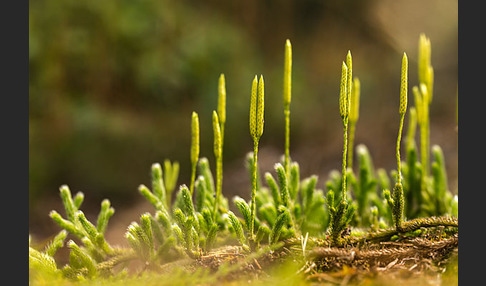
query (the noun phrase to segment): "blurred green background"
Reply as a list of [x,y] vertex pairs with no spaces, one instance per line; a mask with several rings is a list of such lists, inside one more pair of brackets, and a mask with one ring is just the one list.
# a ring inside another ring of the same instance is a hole
[[58,229],[47,215],[52,208],[63,212],[58,193],[59,185],[68,184],[73,194],[81,190],[85,195],[84,209],[90,217],[96,216],[102,198],[109,198],[116,210],[113,220],[143,200],[136,189],[140,183],[150,185],[150,165],[165,159],[175,160],[182,164],[178,184],[188,183],[190,175],[189,153],[191,111],[198,111],[201,125],[201,156],[208,157],[213,166],[211,114],[217,103],[217,84],[220,73],[225,73],[227,94],[227,119],[225,135],[223,193],[229,197],[238,194],[248,199],[250,183],[244,168],[244,155],[253,148],[248,129],[249,95],[253,76],[263,74],[265,81],[265,129],[260,145],[259,157],[263,171],[273,171],[273,165],[283,152],[284,125],[282,96],[284,40],[290,39],[293,47],[293,79],[291,113],[291,156],[301,164],[301,175],[319,174],[318,187],[323,188],[328,172],[334,168],[339,169],[342,149],[342,127],[338,110],[338,99],[341,64],[348,50],[352,51],[354,76],[361,79],[361,107],[355,142],[367,144],[377,167],[395,168],[394,144],[397,132],[401,58],[404,51],[410,60],[409,88],[417,84],[417,50],[419,34],[424,32],[432,42],[432,64],[435,70],[435,92],[431,110],[431,143],[441,145],[445,153],[451,190],[457,193],[457,85],[458,45],[457,0],[407,1],[364,0],[318,1],[256,1],[200,1],[180,0],[110,1],[36,0],[29,3],[29,232],[41,238],[54,234]]

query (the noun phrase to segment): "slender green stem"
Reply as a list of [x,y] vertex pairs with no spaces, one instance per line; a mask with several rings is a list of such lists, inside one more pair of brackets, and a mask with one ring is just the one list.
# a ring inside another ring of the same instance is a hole
[[400,184],[401,184],[401,178],[402,180],[401,171],[401,167],[400,152],[400,148],[401,138],[403,126],[404,118],[404,113],[400,118],[400,122],[398,135],[396,147],[396,151],[397,167],[397,183]]
[[348,119],[347,117],[343,120],[344,134],[343,138],[344,144],[343,149],[342,170],[342,200],[346,201],[347,199],[346,178],[346,164],[347,160],[348,134]]
[[[348,66],[343,61],[342,66],[342,70],[340,88],[339,104],[340,110],[340,115],[342,120],[344,132],[343,148],[342,171],[342,201],[346,201],[346,173],[347,151],[348,129],[350,106],[350,97],[348,91],[350,88],[348,85],[348,76],[353,75],[349,73]],[[351,62],[350,53],[348,52],[347,60],[349,64]]]
[[400,122],[396,149],[398,178],[397,179],[397,184],[401,185],[401,178],[402,180],[401,171],[400,150],[400,146],[403,126],[404,116],[405,116],[408,102],[408,58],[405,52],[402,58],[401,76],[400,95],[400,103],[399,108]]
[[352,169],[353,165],[353,161],[354,145],[355,126],[356,126],[355,122],[351,121],[349,123],[349,142],[348,163],[348,167]]
[[253,240],[254,238],[254,224],[256,212],[256,200],[257,178],[257,166],[258,144],[258,140],[254,140],[253,165],[252,184],[251,204],[250,208],[251,214],[250,227],[249,225],[250,233],[250,239]]
[[410,109],[409,116],[409,120],[407,133],[406,138],[406,149],[412,148],[411,147],[413,143],[414,145],[414,140],[416,132],[417,120],[417,112],[415,107],[411,107]]
[[429,145],[428,118],[428,105],[426,102],[427,98],[425,96],[422,100],[423,107],[422,114],[422,121],[420,125],[420,133],[421,141],[420,139],[421,151],[421,160],[423,171],[421,183],[422,184],[421,189],[424,190],[426,189],[426,180],[429,174]]
[[355,136],[355,129],[357,122],[359,118],[360,93],[360,81],[357,77],[352,80],[352,88],[350,101],[349,122],[349,143],[348,164],[349,168],[353,169],[354,140]]
[[213,216],[213,220],[216,220],[216,215],[219,205],[221,195],[222,183],[222,139],[221,134],[219,117],[217,112],[213,110],[213,122],[214,144],[214,153],[216,161],[216,196],[214,206]]
[[222,159],[223,158],[220,157],[216,158],[216,197],[214,206],[213,217],[213,221],[216,217],[216,214],[218,209],[222,190]]
[[429,175],[429,133],[428,126],[429,128],[428,119],[427,117],[425,122],[424,122],[420,125],[421,147],[421,160],[423,173],[421,177],[421,191],[425,191],[427,187],[427,179]]
[[190,190],[192,196],[194,189],[194,185],[196,173],[196,170],[197,164],[192,164],[191,169],[191,173]]
[[256,246],[253,243],[255,240],[254,224],[256,212],[256,206],[257,174],[257,160],[258,146],[259,140],[263,133],[264,123],[264,85],[263,76],[260,76],[259,82],[256,75],[252,84],[250,107],[250,123],[249,121],[250,133],[254,141],[253,164],[252,184],[251,207],[251,217],[249,229],[250,229],[250,247],[253,248]]
[[218,92],[218,117],[219,121],[218,121],[220,129],[220,143],[221,147],[220,155],[217,160],[216,164],[217,164],[217,188],[221,194],[223,175],[223,161],[222,161],[224,141],[224,134],[226,118],[226,94],[225,79],[224,74],[221,74],[219,79]]
[[285,160],[284,165],[285,163],[285,169],[287,177],[288,178],[290,178],[290,160],[289,149],[290,141],[289,143],[290,131],[290,112],[289,108],[288,108],[284,110],[285,118]]
[[191,153],[190,155],[192,171],[191,174],[190,190],[191,196],[193,193],[194,185],[196,170],[197,163],[199,158],[199,148],[200,150],[199,141],[199,121],[198,114],[195,112],[192,113],[191,128]]
[[290,125],[290,114],[291,92],[291,85],[292,63],[292,49],[291,44],[288,38],[285,45],[284,70],[284,76],[283,99],[284,104],[285,126],[285,158],[284,167],[286,172],[287,178],[290,178],[290,162],[289,147]]

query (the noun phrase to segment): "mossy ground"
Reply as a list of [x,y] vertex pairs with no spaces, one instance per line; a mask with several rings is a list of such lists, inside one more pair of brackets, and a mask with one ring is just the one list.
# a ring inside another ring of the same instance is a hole
[[249,255],[241,246],[231,245],[220,247],[196,259],[182,259],[157,266],[132,263],[125,270],[119,271],[113,276],[73,281],[58,275],[43,273],[30,273],[29,278],[31,285],[202,285],[242,285],[250,283],[254,285],[329,285],[458,285],[458,236],[454,228],[430,228],[417,237],[403,235],[391,241],[371,242],[358,242],[351,238],[344,247],[329,247],[327,239],[309,239],[305,254],[300,240],[289,240],[282,242],[273,250],[263,248]]

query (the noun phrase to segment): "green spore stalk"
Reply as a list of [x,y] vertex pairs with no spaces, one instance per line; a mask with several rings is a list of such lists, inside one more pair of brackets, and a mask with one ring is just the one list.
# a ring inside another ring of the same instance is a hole
[[222,190],[222,137],[221,132],[218,115],[216,111],[213,111],[213,126],[214,142],[213,149],[216,160],[216,199],[214,205],[213,216],[213,220],[215,220],[220,200]]
[[222,144],[223,146],[224,140],[224,134],[226,118],[226,91],[225,78],[224,74],[221,74],[219,78],[218,89],[218,106],[217,111],[219,118],[219,123],[221,132]]
[[342,172],[342,197],[345,202],[347,194],[346,183],[346,171],[348,139],[348,128],[350,105],[350,89],[348,77],[352,75],[351,67],[352,61],[350,52],[348,52],[346,63],[342,62],[342,71],[340,89],[339,105],[340,109],[340,115],[342,120],[344,132],[343,139],[344,142],[343,147]]
[[350,101],[349,126],[349,142],[348,163],[348,167],[352,169],[353,167],[354,140],[355,134],[355,129],[359,116],[360,91],[360,82],[358,78],[354,78],[352,82],[352,89]]
[[263,133],[264,121],[264,85],[263,76],[258,80],[256,75],[252,83],[250,106],[250,113],[249,124],[250,134],[252,137],[254,143],[253,162],[252,187],[251,200],[250,211],[251,209],[251,219],[249,227],[250,231],[249,238],[250,236],[250,241],[254,241],[255,237],[254,229],[255,221],[256,209],[256,205],[257,175],[257,164],[258,148],[259,140]]
[[196,173],[196,169],[199,158],[200,145],[199,142],[200,142],[199,135],[199,121],[198,114],[195,112],[192,113],[191,130],[191,151],[190,155],[191,165],[191,171],[190,192],[192,196],[194,189],[194,184]]
[[408,59],[405,52],[402,59],[401,79],[400,96],[399,116],[400,114],[400,123],[397,141],[396,153],[397,161],[397,178],[396,183],[393,190],[393,198],[390,197],[390,193],[386,190],[384,193],[385,198],[392,209],[392,214],[395,225],[397,231],[402,231],[402,226],[404,211],[404,202],[405,202],[403,190],[401,170],[400,151],[401,134],[402,132],[404,118],[406,111],[407,107],[408,85]]
[[288,38],[285,45],[284,71],[284,76],[283,99],[284,105],[285,127],[285,157],[284,161],[285,169],[287,177],[290,177],[290,156],[289,152],[290,138],[290,114],[291,92],[291,85],[292,63],[292,49],[291,44]]
[[429,111],[429,106],[431,103],[433,95],[434,71],[431,62],[431,46],[430,39],[423,34],[420,33],[418,49],[418,70],[419,86],[413,88],[416,104],[418,116],[418,121],[420,128],[421,152],[421,158],[424,174],[422,182],[422,190],[425,190],[426,186],[426,182],[425,178],[429,176],[430,172],[429,160],[430,156],[430,134]]

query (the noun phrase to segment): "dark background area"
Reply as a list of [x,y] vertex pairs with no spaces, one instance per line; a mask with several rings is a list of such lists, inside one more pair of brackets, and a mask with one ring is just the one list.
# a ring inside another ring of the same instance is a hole
[[90,219],[95,219],[102,199],[109,198],[116,211],[107,230],[118,232],[107,237],[121,240],[128,224],[145,211],[152,211],[137,190],[138,184],[150,185],[150,165],[165,159],[179,162],[181,167],[178,184],[189,184],[190,170],[189,156],[191,111],[198,111],[201,128],[201,156],[207,157],[213,167],[211,112],[216,109],[218,76],[225,73],[227,96],[227,120],[225,132],[223,194],[229,198],[237,194],[249,198],[250,183],[244,164],[245,154],[253,148],[248,129],[248,113],[251,82],[255,74],[263,74],[265,81],[265,130],[260,142],[259,160],[262,171],[273,171],[273,165],[284,151],[284,122],[282,97],[284,44],[287,38],[292,41],[293,57],[290,152],[293,159],[299,162],[302,176],[319,175],[318,187],[323,188],[330,169],[340,169],[342,150],[342,128],[338,108],[338,100],[341,63],[350,49],[353,56],[353,74],[361,80],[360,118],[356,130],[356,144],[364,143],[372,154],[375,166],[390,170],[396,167],[395,146],[397,131],[401,57],[405,51],[409,58],[409,106],[413,105],[412,86],[417,85],[417,47],[420,33],[425,33],[431,40],[435,83],[434,96],[430,111],[431,123],[431,144],[439,144],[445,152],[451,191],[457,194],[457,139],[458,17],[457,0],[409,1],[360,0],[356,1],[248,1],[238,4],[234,1],[62,1],[41,0],[29,2],[29,231],[37,241],[42,241],[56,233],[59,228],[47,215],[53,208],[64,214],[59,196],[59,186],[66,183],[73,193],[81,191],[86,195],[82,208]]

